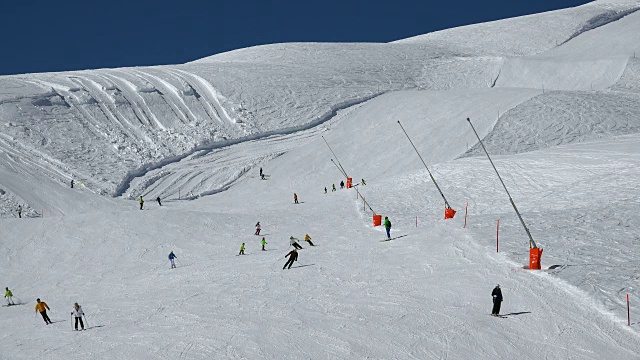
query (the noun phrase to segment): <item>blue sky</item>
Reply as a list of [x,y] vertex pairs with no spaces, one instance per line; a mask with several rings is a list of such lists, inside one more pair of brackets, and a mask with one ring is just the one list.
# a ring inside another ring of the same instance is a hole
[[380,1],[376,0],[329,0],[317,1],[293,0],[175,1],[117,0],[101,2],[68,0],[56,1],[4,1],[0,14],[0,29],[2,36],[0,56],[0,74],[10,74],[145,65],[153,65],[182,63],[229,50],[268,43],[303,41],[326,42],[386,42],[447,28],[580,5],[589,2],[581,0],[547,0],[525,1],[488,0],[476,1],[454,0],[441,1],[419,0]]

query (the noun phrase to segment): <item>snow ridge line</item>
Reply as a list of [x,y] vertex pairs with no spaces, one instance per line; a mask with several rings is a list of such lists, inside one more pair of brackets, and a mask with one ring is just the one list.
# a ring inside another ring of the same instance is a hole
[[179,95],[180,91],[171,83],[153,74],[136,69],[131,70],[139,76],[150,82],[157,88],[164,89],[164,96],[165,96],[172,101],[167,100],[170,105],[175,106],[176,110],[179,111],[185,122],[193,121],[197,121],[197,118],[186,104],[183,98]]
[[337,115],[338,111],[366,102],[386,93],[388,91],[384,91],[379,93],[369,95],[362,98],[354,99],[345,101],[332,106],[328,112],[314,120],[306,124],[277,130],[273,130],[257,134],[250,135],[230,140],[206,142],[203,144],[195,146],[190,150],[182,154],[166,158],[156,163],[148,163],[135,170],[130,171],[123,180],[116,188],[113,197],[118,197],[123,196],[130,186],[132,181],[136,178],[144,176],[149,172],[180,161],[192,155],[197,152],[205,150],[209,151],[226,147],[249,141],[259,140],[276,135],[290,135],[302,131],[309,130],[328,121]]
[[190,82],[186,80],[190,77],[195,84],[199,89],[203,97],[207,99],[209,104],[214,112],[221,122],[236,123],[231,118],[223,107],[218,99],[219,95],[217,91],[211,83],[199,76],[189,72],[183,70],[177,69],[172,69],[181,75],[185,81]]
[[109,74],[113,80],[120,82],[121,86],[118,86],[123,93],[127,93],[133,101],[131,104],[138,108],[141,114],[147,122],[147,125],[153,128],[154,123],[156,129],[166,130],[166,128],[158,119],[153,112],[150,106],[146,102],[146,101],[140,94],[136,85],[124,77],[114,73],[114,72],[118,71],[126,75],[130,75],[129,72],[123,69],[117,69],[119,70],[114,70]]
[[640,10],[640,7],[635,7],[626,10],[616,11],[613,10],[597,15],[589,20],[582,28],[578,30],[564,41],[557,46],[561,46],[576,37],[586,32],[619,20],[639,10]]

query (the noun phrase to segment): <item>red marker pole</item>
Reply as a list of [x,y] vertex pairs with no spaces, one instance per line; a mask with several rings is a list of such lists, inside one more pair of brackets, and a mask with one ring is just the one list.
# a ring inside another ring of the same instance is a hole
[[496,233],[496,252],[499,252],[499,225],[500,221],[498,218],[497,222]]
[[466,228],[467,221],[468,207],[468,202],[466,202],[465,209],[464,225],[463,228]]
[[628,317],[628,326],[630,326],[630,309],[629,294],[626,294],[627,303]]

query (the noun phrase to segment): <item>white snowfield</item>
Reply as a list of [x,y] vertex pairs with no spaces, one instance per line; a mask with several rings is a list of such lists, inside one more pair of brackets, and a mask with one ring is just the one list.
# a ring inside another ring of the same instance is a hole
[[[452,29],[385,44],[278,44],[242,49],[181,65],[0,76],[0,239],[2,284],[13,291],[16,306],[0,307],[0,359],[640,359],[638,272],[640,152],[640,14],[640,1],[597,1],[574,8]],[[528,270],[529,240],[466,119],[470,117],[537,243],[543,250],[541,271]],[[443,221],[444,202],[398,123],[407,131],[457,216]],[[309,233],[316,247],[305,243],[293,268],[283,271],[290,235],[302,240]],[[73,332],[70,315],[75,301],[84,308],[87,331]],[[391,219],[393,240],[384,243],[384,229],[372,226],[372,210]],[[500,318],[491,317],[491,289],[500,283],[504,296]],[[53,324],[47,326],[34,310],[36,297],[48,303]],[[358,189],[340,189],[340,165],[354,181]],[[268,251],[262,251],[253,225],[260,220]],[[631,327],[627,325],[626,295],[631,299]],[[171,270],[167,254],[177,254],[177,268]],[[499,244],[496,253],[496,220],[500,219]],[[144,197],[144,211],[139,211],[138,196]],[[235,256],[244,242],[246,255]]]

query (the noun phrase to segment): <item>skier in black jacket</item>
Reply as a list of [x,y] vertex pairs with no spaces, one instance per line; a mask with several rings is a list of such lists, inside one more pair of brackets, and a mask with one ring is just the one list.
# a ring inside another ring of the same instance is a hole
[[283,270],[288,267],[289,270],[295,261],[297,261],[298,255],[298,253],[296,249],[294,249],[288,253],[284,258],[289,257],[288,261],[287,261],[283,267]]
[[492,315],[497,316],[498,316],[500,311],[501,303],[503,301],[503,297],[501,291],[499,283],[493,290],[492,292],[493,304]]

